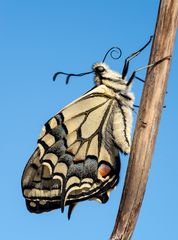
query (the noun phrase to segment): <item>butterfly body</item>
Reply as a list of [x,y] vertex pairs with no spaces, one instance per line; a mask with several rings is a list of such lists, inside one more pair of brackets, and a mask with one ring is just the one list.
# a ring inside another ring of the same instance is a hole
[[69,216],[73,207],[77,202],[89,199],[96,199],[104,203],[108,200],[110,191],[116,186],[119,180],[120,164],[119,151],[128,154],[130,151],[131,142],[132,110],[134,97],[130,90],[126,80],[118,73],[113,71],[104,63],[98,63],[93,66],[95,74],[95,80],[96,86],[85,94],[67,106],[59,112],[46,123],[42,129],[38,142],[38,146],[27,164],[22,177],[22,189],[26,202],[28,210],[32,212],[38,213],[59,208],[63,211],[65,206],[69,204]]

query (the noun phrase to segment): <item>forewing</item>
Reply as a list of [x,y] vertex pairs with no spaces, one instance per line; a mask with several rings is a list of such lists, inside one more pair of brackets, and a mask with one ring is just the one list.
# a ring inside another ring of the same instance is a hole
[[86,94],[66,107],[47,122],[43,128],[38,141],[38,146],[29,161],[23,173],[22,182],[23,194],[26,199],[27,207],[31,212],[38,212],[49,211],[56,208],[61,208],[63,210],[65,205],[73,206],[76,202],[88,199],[98,199],[103,203],[108,200],[108,193],[117,183],[119,178],[120,162],[118,155],[118,148],[115,147],[113,135],[113,123],[114,117],[113,110],[117,102],[114,99],[108,96],[101,85]]

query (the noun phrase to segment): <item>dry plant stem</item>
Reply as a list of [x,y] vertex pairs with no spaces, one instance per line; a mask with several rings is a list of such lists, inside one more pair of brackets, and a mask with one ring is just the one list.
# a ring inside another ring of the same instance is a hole
[[[145,84],[141,101],[139,113],[133,140],[132,148],[127,171],[126,178],[121,201],[115,224],[110,240],[129,240],[131,237],[135,226],[142,202],[148,177],[153,152],[159,124],[161,112],[162,112],[164,98],[166,91],[167,82],[170,66],[170,60],[168,58],[152,68],[148,68]],[[152,49],[149,64],[159,61],[159,60],[172,55],[175,38],[178,19],[177,17],[178,13],[178,0],[161,0],[160,3],[158,16],[155,31]]]

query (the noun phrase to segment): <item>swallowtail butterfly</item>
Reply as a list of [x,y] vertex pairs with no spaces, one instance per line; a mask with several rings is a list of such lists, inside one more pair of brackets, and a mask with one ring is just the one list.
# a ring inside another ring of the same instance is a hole
[[[73,208],[78,202],[89,199],[94,199],[104,203],[108,202],[110,192],[117,184],[119,180],[120,164],[119,152],[126,154],[130,154],[131,140],[132,115],[134,96],[130,89],[131,83],[135,76],[136,70],[126,82],[126,77],[128,70],[130,60],[139,54],[149,43],[151,39],[148,43],[138,51],[126,58],[122,74],[111,70],[104,62],[93,64],[95,87],[60,111],[48,121],[44,124],[39,138],[37,147],[28,162],[24,170],[22,178],[22,188],[23,194],[26,200],[27,209],[31,212],[38,213],[44,212],[59,208],[63,211],[65,206],[69,205],[68,217],[70,217]],[[68,80],[70,76],[75,76],[75,74],[68,74]],[[55,74],[55,77],[62,72]],[[79,74],[80,77],[85,74]]]

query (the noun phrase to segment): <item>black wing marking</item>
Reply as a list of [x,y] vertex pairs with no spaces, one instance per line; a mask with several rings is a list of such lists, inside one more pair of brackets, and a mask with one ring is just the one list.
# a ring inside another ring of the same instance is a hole
[[104,203],[109,199],[108,192],[119,182],[120,160],[118,156],[118,150],[113,143],[112,128],[112,123],[113,117],[112,110],[116,102],[112,99],[102,93],[98,92],[96,87],[95,92],[89,93],[68,106],[48,121],[43,128],[38,142],[38,146],[28,163],[24,171],[22,179],[22,187],[24,196],[26,200],[27,207],[29,211],[38,213],[59,208],[63,211],[65,205],[69,205],[69,218],[74,204],[87,199],[97,199]]

